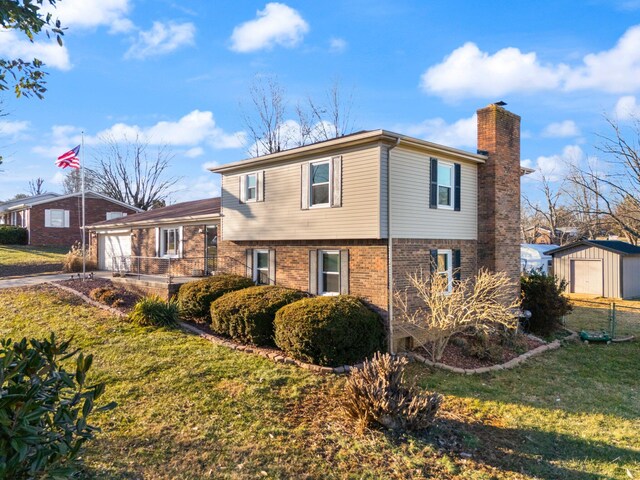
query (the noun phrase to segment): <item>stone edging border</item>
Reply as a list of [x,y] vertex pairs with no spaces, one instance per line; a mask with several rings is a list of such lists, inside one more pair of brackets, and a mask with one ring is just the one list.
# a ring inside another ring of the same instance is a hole
[[516,367],[530,358],[537,356],[547,351],[555,350],[561,347],[563,342],[575,340],[578,336],[577,332],[569,331],[570,335],[562,339],[557,339],[550,343],[546,343],[519,356],[503,364],[489,366],[472,369],[465,369],[457,367],[453,367],[439,362],[433,362],[421,355],[411,352],[405,354],[406,357],[414,361],[455,373],[469,375],[486,373],[510,369]]
[[[353,366],[345,365],[338,367],[325,367],[307,363],[285,356],[284,352],[236,343],[228,339],[207,333],[195,326],[179,320],[178,326],[183,330],[197,335],[216,345],[247,353],[253,353],[278,363],[293,365],[320,374],[344,374],[349,372],[353,369],[361,368],[362,364],[358,364]],[[45,282],[45,284],[63,290],[80,298],[88,304],[106,311],[118,317],[122,318],[127,316],[127,314],[119,310],[96,301],[92,299],[80,292],[69,287],[51,282]]]
[[[183,330],[197,335],[216,345],[247,353],[253,353],[278,363],[293,365],[320,374],[347,374],[353,369],[358,369],[362,367],[362,363],[351,366],[347,365],[336,367],[326,367],[307,363],[285,356],[284,352],[247,345],[237,343],[228,339],[207,333],[195,326],[179,320],[178,326]],[[503,370],[514,368],[528,359],[548,351],[560,348],[563,342],[577,339],[578,333],[567,329],[571,334],[561,340],[557,340],[540,346],[521,355],[503,364],[471,369],[465,369],[431,361],[419,354],[412,352],[407,352],[400,354],[410,360],[455,373],[471,375]],[[91,305],[106,311],[121,318],[128,316],[124,312],[96,301],[76,290],[53,282],[43,282],[46,284],[62,290],[74,295]]]

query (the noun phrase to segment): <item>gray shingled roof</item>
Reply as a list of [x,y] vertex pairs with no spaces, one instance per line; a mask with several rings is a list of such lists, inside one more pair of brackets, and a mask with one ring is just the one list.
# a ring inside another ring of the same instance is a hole
[[546,252],[547,255],[552,255],[556,253],[582,245],[587,246],[591,246],[600,248],[624,255],[640,255],[640,247],[629,243],[617,240],[582,240],[562,246],[558,248]]
[[190,217],[211,215],[209,216],[215,216],[220,214],[220,197],[198,200],[179,203],[165,207],[157,208],[147,211],[101,222],[92,225],[89,227],[120,226],[125,226],[140,223],[146,223],[154,221],[176,220],[177,221],[190,219]]

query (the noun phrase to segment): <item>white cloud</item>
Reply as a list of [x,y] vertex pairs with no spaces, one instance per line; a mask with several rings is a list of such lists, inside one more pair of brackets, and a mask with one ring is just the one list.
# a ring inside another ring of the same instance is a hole
[[330,51],[336,53],[341,53],[345,51],[347,47],[347,41],[341,38],[338,38],[332,37],[329,42],[330,46]]
[[456,147],[468,147],[475,148],[477,144],[477,117],[475,114],[469,118],[464,118],[450,124],[441,118],[428,119],[418,124],[412,125],[401,125],[395,128],[397,130],[412,136],[417,137],[435,143]]
[[33,152],[51,160],[52,164],[57,157],[78,145],[82,142],[81,134],[82,128],[70,125],[55,125],[52,128],[45,145],[37,145],[32,148]]
[[204,149],[201,147],[195,147],[188,150],[184,153],[185,156],[189,158],[195,158],[200,156],[204,154]]
[[151,56],[156,56],[170,53],[183,46],[194,44],[195,28],[194,24],[189,22],[179,24],[175,23],[170,23],[154,22],[152,28],[147,31],[140,31],[136,40],[125,54],[125,58],[142,59]]
[[49,67],[56,68],[62,70],[68,70],[72,67],[69,57],[68,49],[64,46],[59,46],[55,39],[50,39],[31,42],[20,37],[13,31],[0,29],[0,57],[22,58],[26,61],[36,58],[42,61]]
[[69,27],[72,29],[89,29],[101,26],[108,26],[111,33],[120,33],[129,31],[133,29],[134,25],[127,17],[130,10],[130,0],[65,0],[57,3],[55,8],[47,5],[44,10],[51,13],[54,18],[59,18],[64,27]]
[[49,181],[53,184],[56,185],[62,185],[66,177],[67,170],[63,171],[56,171],[56,173],[51,177]]
[[563,137],[574,137],[580,135],[580,131],[574,121],[570,120],[566,120],[561,122],[555,122],[550,124],[543,130],[542,135],[544,137],[562,138]]
[[196,147],[203,142],[216,149],[237,148],[243,146],[244,132],[226,133],[216,125],[212,112],[195,110],[175,121],[162,121],[148,127],[144,127],[122,123],[117,123],[93,136],[85,138],[87,143],[96,144],[100,142],[100,138],[107,137],[117,141],[132,140],[137,136],[143,137],[152,144],[180,146],[191,146]]
[[640,107],[635,96],[622,96],[617,102],[615,108],[615,114],[619,120],[628,120],[634,118],[640,118]]
[[530,92],[550,90],[558,90],[570,91],[592,89],[613,93],[625,93],[640,90],[640,24],[628,29],[612,49],[585,55],[581,64],[571,66],[566,64],[546,64],[540,61],[536,52],[525,53],[516,48],[510,47],[502,49],[492,54],[482,51],[475,43],[469,42],[455,50],[440,63],[429,68],[421,77],[421,87],[427,92],[445,97],[459,98],[468,96],[485,97],[496,97],[515,92]]
[[175,192],[170,195],[169,202],[181,202],[195,200],[220,196],[220,189],[219,180],[216,175],[212,175],[210,171],[205,174],[193,178],[189,178],[187,183],[186,179],[179,182],[175,185]]
[[0,120],[0,136],[9,137],[18,137],[25,133],[29,129],[30,123],[29,121],[14,121]]
[[217,161],[210,161],[202,164],[201,166],[203,170],[204,171],[208,172],[209,170],[210,169],[220,165]]
[[522,53],[518,48],[505,48],[492,55],[481,51],[476,44],[469,42],[454,51],[440,63],[428,69],[421,77],[421,87],[431,93],[448,97],[477,96],[491,96],[495,97],[515,91],[532,91],[557,88],[561,77],[557,68],[541,65],[535,53]]
[[270,49],[277,45],[289,48],[294,47],[300,43],[305,35],[309,30],[309,25],[296,10],[284,4],[275,2],[266,4],[264,10],[258,10],[256,19],[248,21],[234,28],[231,38],[231,50],[244,53],[265,49]]
[[561,153],[549,156],[540,156],[534,161],[530,159],[523,160],[521,164],[526,167],[535,169],[535,173],[522,177],[527,180],[540,180],[543,176],[552,182],[558,181],[564,179],[571,165],[578,165],[585,158],[583,150],[577,145],[569,145],[564,147]]

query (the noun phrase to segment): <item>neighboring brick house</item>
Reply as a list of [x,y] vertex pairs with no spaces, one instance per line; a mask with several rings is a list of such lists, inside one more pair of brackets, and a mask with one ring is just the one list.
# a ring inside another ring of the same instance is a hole
[[[69,247],[75,243],[82,241],[82,196],[80,192],[64,195],[51,193],[0,203],[0,224],[21,226],[27,229],[29,233],[29,244],[36,246],[62,246]],[[96,192],[89,191],[85,193],[85,225],[140,212],[141,210]]]
[[147,274],[165,274],[170,262],[174,273],[191,276],[196,270],[203,274],[215,271],[217,235],[220,212],[220,198],[209,198],[207,199],[180,203],[94,224],[89,226],[93,258],[101,270],[122,270]]
[[386,319],[393,350],[406,347],[408,335],[400,327],[402,320],[395,316],[393,290],[407,291],[410,306],[418,306],[417,296],[409,288],[408,275],[418,272],[447,275],[450,287],[455,279],[473,276],[479,267],[505,272],[517,282],[520,272],[520,147],[520,117],[493,103],[478,111],[478,153],[472,153],[383,130],[366,131],[210,169],[222,176],[220,240],[218,244],[219,269],[250,276],[258,283],[276,284],[325,295],[350,294],[362,297]]

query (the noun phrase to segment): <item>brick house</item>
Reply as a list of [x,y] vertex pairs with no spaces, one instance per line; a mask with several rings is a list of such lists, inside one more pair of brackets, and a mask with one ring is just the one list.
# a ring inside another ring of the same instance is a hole
[[171,265],[172,273],[183,276],[210,273],[215,270],[217,237],[220,212],[220,198],[209,198],[208,199],[184,202],[123,217],[99,222],[89,226],[93,259],[101,270],[115,270],[153,275],[169,273],[167,269]]
[[[58,246],[69,247],[75,243],[82,241],[82,196],[80,192],[64,195],[49,193],[6,202],[0,204],[0,224],[20,226],[26,228],[29,234],[29,245],[40,246]],[[120,217],[139,212],[142,210],[96,192],[89,191],[85,193],[85,224],[87,225],[108,219]]]
[[257,283],[283,285],[321,295],[350,294],[360,296],[382,315],[387,323],[392,350],[404,348],[411,339],[400,327],[402,321],[394,315],[393,290],[407,291],[410,306],[418,306],[417,296],[409,289],[408,275],[420,271],[447,276],[450,289],[455,279],[473,276],[479,267],[505,272],[516,281],[520,273],[520,177],[523,171],[520,165],[520,117],[495,104],[478,110],[478,152],[468,152],[383,130],[365,131],[318,143],[216,167],[210,170],[221,174],[220,237],[218,244],[218,269],[249,276]]

